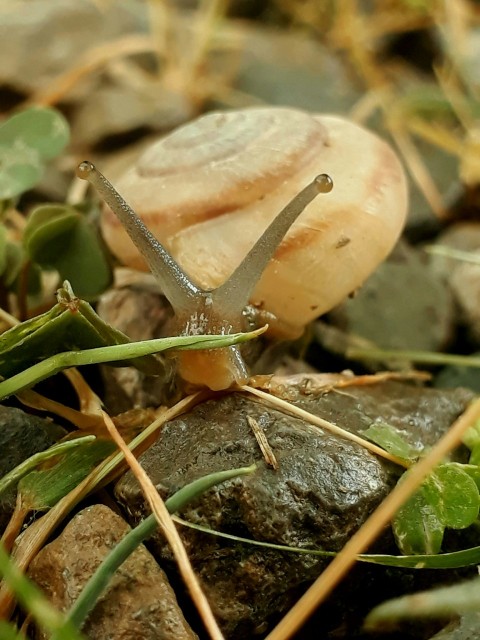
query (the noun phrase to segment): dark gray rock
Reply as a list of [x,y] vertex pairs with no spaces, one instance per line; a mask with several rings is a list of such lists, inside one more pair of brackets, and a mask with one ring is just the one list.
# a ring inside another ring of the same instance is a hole
[[[57,425],[47,420],[30,415],[19,409],[0,405],[0,477],[2,477],[32,455],[48,448],[65,435],[65,431]],[[0,533],[4,530],[14,510],[16,495],[16,490],[14,487],[0,495]]]
[[369,340],[379,347],[388,348],[429,350],[434,351],[442,349],[453,335],[455,315],[452,296],[446,282],[430,267],[425,257],[401,241],[388,260],[381,264],[371,277],[365,282],[352,299],[347,300],[329,314],[331,322],[348,333]]
[[480,637],[480,612],[472,612],[462,616],[460,619],[450,624],[443,630],[434,636],[433,635],[432,640],[478,640]]
[[[330,434],[238,394],[230,394],[204,403],[186,415],[165,425],[157,442],[141,458],[142,465],[165,498],[187,483],[212,472],[260,462],[255,474],[230,481],[210,491],[183,512],[185,519],[222,531],[269,542],[338,551],[389,492],[400,472],[395,466],[379,459],[360,446]],[[266,630],[270,620],[286,612],[304,588],[325,568],[325,560],[309,556],[288,554],[230,542],[183,528],[182,534],[194,568],[201,577],[207,595],[228,639],[246,638]],[[285,389],[296,404],[357,434],[376,420],[391,423],[406,434],[411,444],[433,444],[461,412],[472,396],[468,391],[441,392],[393,382],[368,386],[354,386],[324,394],[301,395],[300,387]],[[116,487],[116,495],[135,521],[145,513],[144,501],[133,476],[128,472]],[[258,445],[247,422],[247,416],[253,417],[263,428],[279,464],[278,472],[263,465]],[[169,553],[160,537],[155,535],[152,545],[159,556],[168,557]]]
[[[434,386],[441,388],[450,388],[463,387],[468,388],[478,393],[480,392],[480,369],[476,367],[450,365],[441,369],[435,377],[433,381]],[[471,354],[472,357],[480,358],[480,352],[476,352]]]
[[432,267],[445,279],[451,290],[459,311],[458,320],[466,326],[470,338],[476,345],[480,345],[480,224],[476,222],[462,222],[454,225],[439,237],[436,244],[453,249],[471,253],[471,257],[478,260],[477,264],[439,255],[430,256]]

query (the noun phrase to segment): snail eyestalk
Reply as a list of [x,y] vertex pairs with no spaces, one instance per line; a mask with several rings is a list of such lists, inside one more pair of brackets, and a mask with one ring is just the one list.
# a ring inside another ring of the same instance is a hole
[[[249,301],[250,296],[264,270],[289,228],[311,201],[320,193],[328,193],[333,188],[332,180],[325,174],[319,175],[289,202],[268,227],[228,280],[216,289],[209,291],[196,286],[173,258],[111,184],[90,162],[84,161],[77,167],[77,176],[90,182],[118,218],[144,258],[174,310],[177,335],[224,334],[241,329],[242,313]],[[244,384],[249,377],[245,363],[238,347],[232,346],[214,351],[177,354],[178,372],[184,380],[196,386],[207,386],[213,390],[227,389],[234,384]]]
[[93,185],[98,193],[119,219],[138,249],[145,259],[151,271],[159,282],[163,292],[176,312],[186,312],[192,307],[192,299],[198,298],[201,289],[194,285],[178,264],[163,246],[153,235],[134,211],[118,193],[110,182],[96,168],[91,162],[84,161],[77,167],[76,174],[78,178],[86,180]]
[[250,297],[260,277],[289,229],[304,210],[314,199],[317,195],[329,193],[333,188],[333,180],[326,174],[320,174],[294,197],[275,218],[232,274],[227,281],[213,292],[215,302],[230,316],[234,316],[247,306]]

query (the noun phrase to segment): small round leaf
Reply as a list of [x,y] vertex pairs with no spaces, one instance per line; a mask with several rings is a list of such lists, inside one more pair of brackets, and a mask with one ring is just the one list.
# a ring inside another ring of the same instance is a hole
[[[441,487],[436,478],[430,475],[421,486],[399,510],[392,523],[393,530],[397,544],[402,553],[406,555],[435,554],[440,551],[445,526],[442,520],[442,502]],[[408,474],[408,470],[402,477],[401,481]]]
[[69,241],[68,236],[75,226],[79,223],[81,216],[75,209],[66,205],[42,205],[31,211],[23,237],[24,245],[31,259],[46,268],[56,268],[59,254],[64,252]]
[[446,527],[457,529],[462,529],[468,527],[477,519],[479,510],[479,493],[474,479],[461,469],[459,465],[449,464],[445,464],[440,466],[436,469],[435,474],[442,486],[442,509],[441,520]]
[[8,146],[0,143],[0,199],[4,200],[15,197],[34,186],[39,181],[42,172],[42,168],[38,152],[34,149],[17,145]]
[[13,198],[34,186],[40,179],[43,167],[43,162],[56,156],[63,150],[69,139],[69,127],[64,117],[58,112],[53,109],[36,107],[24,111],[10,118],[0,126],[0,199],[6,199]]
[[24,245],[32,260],[44,267],[57,270],[62,278],[70,281],[75,291],[80,297],[89,299],[93,298],[105,290],[111,282],[112,275],[110,266],[95,227],[86,217],[76,209],[67,205],[42,205],[34,210],[30,216],[24,234]]
[[10,118],[0,126],[0,145],[11,147],[17,146],[34,150],[44,160],[56,157],[64,148],[69,140],[69,126],[62,114],[52,108],[33,107],[15,115]]

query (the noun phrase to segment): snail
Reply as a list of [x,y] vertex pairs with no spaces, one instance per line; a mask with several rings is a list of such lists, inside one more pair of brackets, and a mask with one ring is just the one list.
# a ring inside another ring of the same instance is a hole
[[[286,337],[297,337],[309,321],[331,309],[357,288],[390,252],[403,228],[407,206],[406,179],[399,160],[389,146],[372,133],[342,118],[309,114],[289,108],[256,108],[236,111],[210,113],[172,132],[145,151],[132,168],[118,182],[120,197],[109,182],[89,163],[81,163],[77,174],[93,183],[108,205],[103,217],[102,230],[109,248],[126,265],[144,269],[148,264],[174,309],[179,333],[226,333],[241,328],[241,311],[248,303],[275,319],[273,330]],[[217,350],[179,353],[179,375],[188,382],[218,390],[247,381],[248,374],[238,347]]]

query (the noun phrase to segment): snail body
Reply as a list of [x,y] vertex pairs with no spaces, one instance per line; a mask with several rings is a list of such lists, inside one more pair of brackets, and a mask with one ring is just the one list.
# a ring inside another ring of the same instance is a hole
[[[254,108],[206,115],[164,137],[148,149],[117,183],[118,189],[191,278],[201,287],[208,289],[222,284],[285,204],[321,171],[327,171],[336,186],[332,193],[312,201],[289,231],[256,285],[250,300],[252,304],[273,314],[283,335],[296,337],[308,322],[331,309],[359,287],[393,247],[403,227],[407,209],[407,188],[403,168],[392,149],[374,134],[345,119],[333,116],[314,116],[298,110],[282,108]],[[102,230],[108,245],[121,262],[134,268],[146,269],[144,261],[112,212],[107,209],[103,215]]]
[[[402,167],[393,151],[376,136],[348,121],[331,116],[311,116],[295,109],[268,108],[212,113],[174,131],[147,150],[117,183],[120,192],[138,213],[139,217],[90,162],[81,163],[77,174],[93,183],[108,205],[102,221],[103,234],[112,252],[127,266],[151,270],[174,309],[177,334],[224,333],[241,330],[243,311],[249,304],[275,318],[274,329],[283,336],[296,337],[308,322],[332,308],[359,286],[391,250],[403,228],[407,206],[406,182]],[[248,374],[238,346],[215,350],[179,352],[178,357],[179,374],[186,382],[216,390],[247,382]]]

